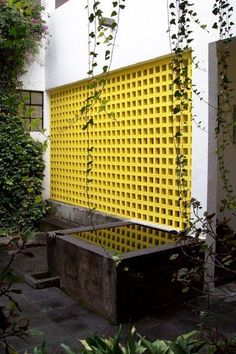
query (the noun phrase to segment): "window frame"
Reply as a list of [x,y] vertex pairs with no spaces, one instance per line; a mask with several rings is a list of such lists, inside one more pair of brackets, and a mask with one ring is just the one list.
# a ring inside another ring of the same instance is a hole
[[[31,116],[33,115],[31,113],[30,116],[24,115],[24,112],[22,115],[24,121],[30,123],[26,125],[30,129],[27,129],[27,131],[32,132],[39,131],[44,129],[44,91],[22,89],[21,92],[27,93],[27,94],[29,97],[29,103],[24,102],[24,106],[29,108],[40,107],[41,107],[42,111],[42,116],[37,118]],[[40,93],[42,98],[42,103],[40,104],[32,103],[32,94],[35,93]],[[36,130],[31,128],[32,121],[36,119],[40,119],[41,124],[41,128]]]

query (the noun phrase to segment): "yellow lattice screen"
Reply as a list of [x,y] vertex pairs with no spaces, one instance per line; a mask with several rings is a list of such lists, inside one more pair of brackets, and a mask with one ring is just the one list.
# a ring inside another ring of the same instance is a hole
[[151,228],[144,227],[140,225],[130,225],[124,226],[115,227],[93,231],[79,232],[73,235],[73,236],[101,246],[105,248],[119,253],[123,253],[138,250],[155,247],[159,245],[172,244],[176,242],[176,237],[172,234],[166,232]]
[[[106,110],[116,113],[114,121],[103,112],[98,113],[96,106],[92,113],[95,123],[90,134],[90,145],[94,147],[93,154],[94,163],[91,177],[93,181],[90,185],[90,205],[98,210],[124,217],[138,219],[178,228],[182,226],[178,203],[178,181],[175,162],[176,156],[173,140],[173,136],[179,129],[180,120],[178,116],[173,121],[172,108],[172,84],[171,57],[123,69],[110,74],[102,96],[110,100]],[[78,206],[87,207],[88,203],[85,186],[86,178],[87,134],[82,128],[85,122],[79,115],[79,111],[89,94],[86,81],[51,91],[51,196],[54,200]],[[188,161],[186,168],[187,187],[190,191],[191,175],[191,126],[192,120],[190,112],[186,112],[185,123],[182,123],[182,150]]]

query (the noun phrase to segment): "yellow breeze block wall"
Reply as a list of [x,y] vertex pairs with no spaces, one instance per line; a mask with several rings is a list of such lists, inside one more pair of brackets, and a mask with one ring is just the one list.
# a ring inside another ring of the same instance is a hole
[[[165,58],[123,69],[109,74],[102,97],[109,99],[106,111],[115,113],[115,119],[109,118],[105,112],[99,112],[98,107],[94,107],[91,116],[96,124],[90,129],[90,144],[93,148],[93,168],[90,174],[92,181],[89,185],[90,206],[95,209],[122,217],[132,218],[177,228],[181,228],[183,224],[178,205],[179,194],[178,189],[178,178],[176,174],[176,153],[173,138],[180,126],[182,131],[181,144],[182,153],[187,156],[186,177],[186,189],[191,190],[191,133],[192,117],[190,112],[186,111],[184,121],[177,116],[173,117],[171,57]],[[57,201],[88,208],[88,197],[86,191],[86,162],[88,142],[87,133],[82,128],[85,123],[84,118],[80,116],[80,110],[84,105],[84,101],[90,94],[88,87],[88,82],[82,82],[51,91],[51,198]]]
[[108,250],[114,251],[120,253],[129,252],[142,249],[151,248],[159,245],[172,244],[176,241],[176,239],[173,234],[158,230],[157,229],[144,227],[140,225],[132,224],[134,225],[116,227],[105,229],[82,232],[77,233],[72,235],[73,236],[101,246]]

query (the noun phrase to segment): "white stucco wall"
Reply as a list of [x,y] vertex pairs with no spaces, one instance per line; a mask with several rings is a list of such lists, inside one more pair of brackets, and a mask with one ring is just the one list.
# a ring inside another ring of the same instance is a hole
[[27,70],[25,74],[23,75],[21,79],[23,84],[23,89],[29,90],[44,91],[45,87],[45,77],[44,73],[45,69],[44,62],[44,48],[40,48],[39,54],[32,60],[27,62],[26,65]]
[[[45,49],[47,46],[50,38],[48,35],[42,42],[39,48],[38,54],[34,57],[29,57],[26,62],[25,68],[26,72],[21,78],[22,83],[23,85],[23,89],[30,90],[34,90],[45,91]],[[50,21],[49,13],[54,9],[53,5],[54,1],[50,0],[42,0],[41,2],[44,7],[44,10],[42,14],[47,26]]]
[[[47,200],[50,196],[50,153],[49,144],[50,144],[48,136],[49,136],[49,106],[48,97],[45,91],[45,50],[51,37],[47,37],[44,41],[43,39],[37,55],[33,58],[29,58],[26,62],[25,68],[26,72],[21,78],[22,85],[22,89],[28,90],[39,91],[44,91],[44,129],[45,129],[44,133],[36,132],[32,132],[31,135],[35,140],[43,141],[41,142],[47,141],[48,147],[44,154],[45,167],[43,185],[43,198]],[[42,4],[45,9],[43,16],[48,26],[50,19],[48,15],[54,8],[54,1],[50,0],[42,0]]]
[[[227,178],[229,178],[229,182],[233,188],[233,193],[236,198],[236,145],[233,141],[233,128],[231,124],[233,123],[233,106],[236,105],[236,68],[235,64],[236,56],[236,37],[229,46],[230,57],[228,62],[229,66],[228,71],[228,76],[231,82],[230,84],[231,94],[230,92],[231,97],[230,104],[231,104],[229,116],[227,118],[227,122],[229,125],[227,132],[227,140],[229,144],[226,147],[224,161],[226,169],[228,169]],[[224,211],[223,213],[219,213],[222,206],[222,200],[226,198],[225,194],[224,187],[220,172],[218,169],[217,174],[218,172],[217,205],[217,209],[220,220],[227,216],[230,220],[230,224],[235,230],[236,226],[236,221],[234,216],[232,219],[232,214],[236,214],[234,210],[230,211]]]

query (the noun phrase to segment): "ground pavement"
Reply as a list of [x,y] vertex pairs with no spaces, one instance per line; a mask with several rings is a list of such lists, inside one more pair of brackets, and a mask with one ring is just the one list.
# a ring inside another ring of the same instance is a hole
[[[25,341],[18,339],[13,339],[12,343],[20,353],[33,353],[33,347],[46,340],[49,354],[60,354],[64,352],[60,346],[60,342],[69,345],[73,349],[78,349],[80,345],[79,339],[83,339],[92,334],[112,336],[117,328],[96,314],[87,310],[80,305],[58,288],[54,287],[43,289],[35,289],[24,283],[17,286],[22,289],[22,294],[14,295],[22,309],[24,314],[29,320],[30,328],[39,330],[43,333],[42,336],[30,337]],[[172,309],[160,311],[135,322],[135,326],[140,334],[151,340],[159,338],[172,339],[182,333],[190,331],[198,328],[200,311],[205,311],[207,307],[207,299],[205,295],[178,306]],[[211,298],[211,303],[209,311],[209,315],[214,315],[214,322],[211,326],[217,325],[218,329],[228,336],[236,335],[236,281],[229,285],[215,290],[215,294]],[[22,275],[34,272],[39,272],[47,270],[46,255],[46,247],[37,247],[30,250],[35,256],[32,258],[19,255],[14,263],[14,268]],[[6,259],[0,253],[0,268],[5,263]],[[124,327],[124,337],[128,326],[132,324],[126,324]]]

